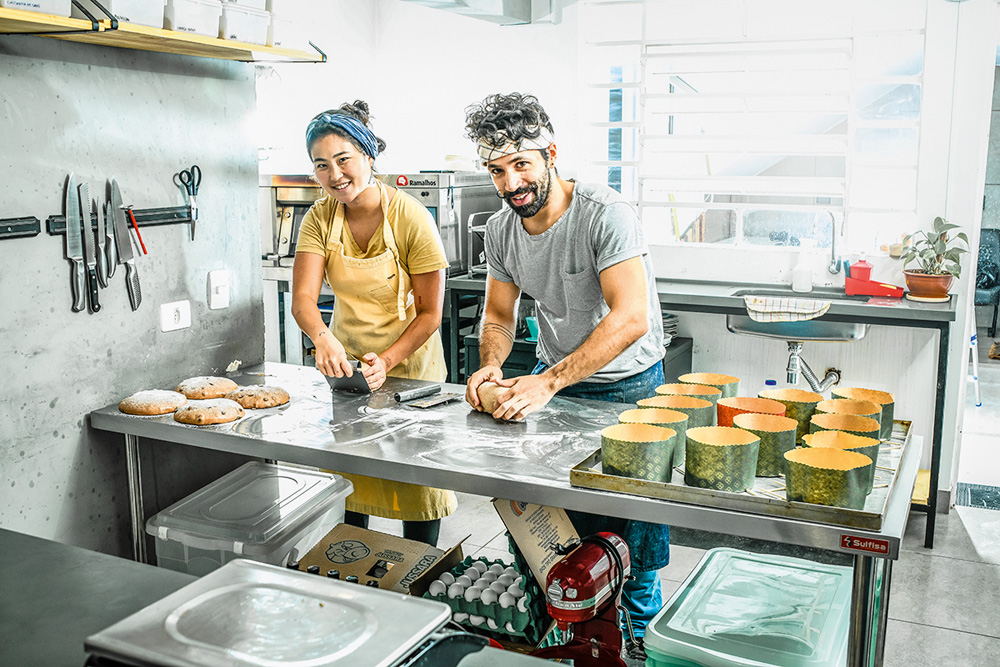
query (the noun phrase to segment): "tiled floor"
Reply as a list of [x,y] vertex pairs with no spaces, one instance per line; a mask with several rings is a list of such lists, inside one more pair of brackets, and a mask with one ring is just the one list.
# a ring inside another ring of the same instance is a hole
[[[959,462],[958,482],[993,486],[1000,486],[1000,360],[990,360],[988,354],[991,345],[996,339],[988,338],[986,329],[979,329],[978,336],[979,379],[981,406],[977,408],[973,382],[968,381],[962,440]],[[972,373],[970,364],[969,372],[970,378]]]
[[[1000,511],[960,506],[938,517],[934,550],[923,548],[924,516],[911,513],[900,556],[893,569],[884,667],[1000,666],[1000,540]],[[1000,362],[986,359],[991,341],[980,331],[983,343],[980,349],[980,386],[983,406],[976,409],[973,388],[969,386],[959,480],[967,483],[1000,486]],[[511,560],[503,525],[488,498],[459,493],[459,511],[443,521],[439,545],[450,545],[464,538],[464,554]],[[666,599],[676,590],[706,552],[702,549],[674,545],[671,549],[671,564],[660,572]],[[400,535],[400,522],[372,517],[370,528]]]

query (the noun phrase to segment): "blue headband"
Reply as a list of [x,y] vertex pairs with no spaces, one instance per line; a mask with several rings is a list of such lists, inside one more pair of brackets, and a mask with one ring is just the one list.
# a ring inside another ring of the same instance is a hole
[[333,128],[339,129],[346,133],[368,156],[375,158],[378,154],[378,141],[374,134],[362,123],[354,117],[342,114],[324,113],[313,119],[309,125],[306,133],[307,147],[311,147],[314,142]]

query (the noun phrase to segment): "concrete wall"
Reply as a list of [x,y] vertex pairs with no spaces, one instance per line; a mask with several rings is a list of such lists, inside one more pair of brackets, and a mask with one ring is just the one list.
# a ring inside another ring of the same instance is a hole
[[[41,37],[0,36],[0,182],[3,186],[1,217],[35,216],[43,221],[43,233],[33,238],[0,240],[5,265],[0,274],[0,373],[4,388],[0,395],[0,526],[109,553],[130,554],[122,438],[91,429],[86,414],[144,388],[170,388],[187,376],[220,373],[236,358],[250,365],[263,360],[262,296],[257,205],[257,151],[250,130],[255,98],[253,65],[70,43]],[[174,174],[196,162],[204,172],[199,198],[200,222],[193,242],[186,226],[149,227],[142,232],[149,254],[136,260],[144,300],[138,311],[131,312],[121,268],[101,295],[102,311],[71,313],[70,264],[64,257],[63,237],[44,233],[45,218],[62,212],[67,173],[89,182],[91,197],[104,197],[106,180],[116,176],[126,203],[145,208],[182,205],[185,197],[173,182]],[[159,330],[159,304],[190,299],[193,323],[190,329],[164,333]],[[231,271],[231,306],[223,311],[207,309],[207,273],[217,268]],[[205,472],[191,467],[176,472],[194,486]]]

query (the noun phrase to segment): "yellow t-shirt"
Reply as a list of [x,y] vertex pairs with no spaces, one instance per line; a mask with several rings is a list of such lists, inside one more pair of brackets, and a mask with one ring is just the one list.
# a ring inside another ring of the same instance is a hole
[[[386,217],[396,240],[401,268],[409,275],[425,273],[448,268],[449,263],[434,222],[428,210],[409,194],[397,189],[387,205]],[[329,195],[315,202],[302,220],[295,252],[308,252],[326,256],[328,239],[334,215],[339,202]],[[349,225],[345,224],[341,241],[348,256],[360,259],[374,258],[387,251],[381,228],[372,236],[365,253],[361,252],[350,231]]]

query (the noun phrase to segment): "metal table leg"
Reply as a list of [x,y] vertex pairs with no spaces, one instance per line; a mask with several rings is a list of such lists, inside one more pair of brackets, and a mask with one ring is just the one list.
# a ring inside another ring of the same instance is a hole
[[950,326],[948,322],[941,327],[939,335],[938,366],[937,372],[934,425],[933,430],[926,526],[924,546],[929,549],[933,548],[934,533],[936,518],[938,489],[940,478],[940,469],[946,386],[947,382],[948,358],[950,339]]
[[892,559],[879,559],[882,567],[881,581],[878,587],[878,610],[877,625],[875,632],[874,667],[882,667],[884,658],[885,640],[888,618],[888,610],[891,582]]
[[128,484],[129,490],[129,501],[134,561],[145,563],[150,563],[147,553],[144,528],[145,516],[142,494],[140,466],[138,444],[138,437],[130,434],[125,434],[125,448]]
[[882,667],[884,654],[891,576],[891,560],[863,555],[854,555],[852,595],[850,606],[850,624],[848,640],[848,667]]
[[875,577],[873,572],[874,558],[869,556],[855,555],[854,560],[852,593],[850,607],[850,620],[848,642],[848,667],[871,667],[870,656],[871,643],[870,639],[871,617],[873,602],[873,586]]
[[460,300],[461,296],[453,287],[446,291],[448,292],[449,314],[450,321],[449,324],[449,349],[448,372],[449,383],[458,383],[459,373],[459,367],[460,323],[459,324]]

